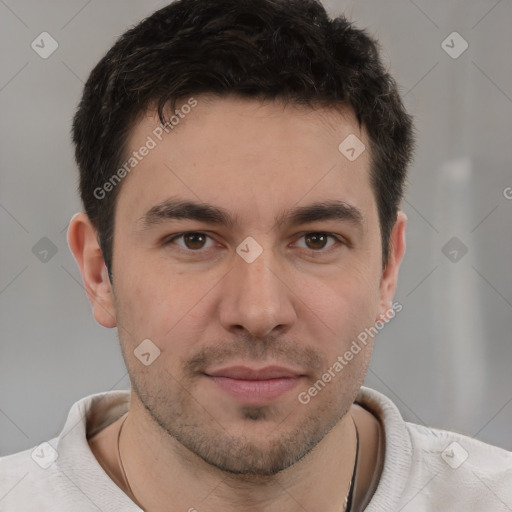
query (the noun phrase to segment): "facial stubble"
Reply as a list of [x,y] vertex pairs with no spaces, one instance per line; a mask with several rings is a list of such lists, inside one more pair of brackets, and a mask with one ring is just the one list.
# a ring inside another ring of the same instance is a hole
[[302,368],[314,369],[315,375],[323,364],[321,355],[312,349],[297,349],[297,346],[284,345],[280,342],[267,340],[263,345],[250,343],[228,350],[223,346],[211,347],[202,351],[184,365],[184,377],[179,381],[162,366],[154,363],[151,367],[129,372],[132,388],[153,422],[160,428],[164,436],[170,436],[170,446],[179,445],[211,466],[234,477],[270,477],[288,468],[308,455],[345,415],[351,404],[338,385],[331,384],[332,389],[323,390],[322,397],[306,405],[294,401],[295,392],[283,402],[260,406],[240,405],[236,407],[237,416],[235,425],[218,416],[214,403],[201,403],[196,392],[200,379],[204,379],[199,370],[243,355],[247,361],[267,360],[271,357],[302,364]]

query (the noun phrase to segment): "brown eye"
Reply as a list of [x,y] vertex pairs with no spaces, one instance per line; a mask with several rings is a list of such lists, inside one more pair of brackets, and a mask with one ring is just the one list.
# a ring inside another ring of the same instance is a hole
[[[305,241],[305,246],[299,246],[299,247],[322,253],[327,253],[332,246],[337,245],[343,245],[342,241],[332,234],[323,232],[310,232],[303,235],[300,239]],[[327,245],[330,238],[334,241],[331,244]]]
[[309,233],[305,235],[306,244],[310,249],[317,250],[324,249],[326,245],[329,235],[322,233]]
[[187,233],[183,235],[183,239],[185,243],[185,245],[188,249],[195,250],[202,249],[205,243],[207,236],[201,233]]
[[[200,232],[188,232],[172,236],[165,241],[163,245],[171,245],[175,244],[178,245],[179,249],[183,251],[194,252],[206,252],[206,250],[212,247],[214,242],[212,238],[204,233]],[[206,245],[209,239],[211,245]],[[178,240],[183,242],[179,243],[178,244]]]

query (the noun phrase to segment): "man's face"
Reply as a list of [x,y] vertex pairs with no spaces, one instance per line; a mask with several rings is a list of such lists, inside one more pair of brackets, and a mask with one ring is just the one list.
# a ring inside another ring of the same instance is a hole
[[[350,162],[337,147],[351,133],[370,146],[350,111],[343,116],[331,110],[309,110],[280,104],[234,99],[210,100],[196,95],[197,105],[170,133],[158,140],[156,115],[148,114],[135,128],[129,141],[129,154],[143,146],[154,146],[122,182],[116,210],[113,254],[114,308],[123,354],[130,376],[133,390],[151,418],[181,444],[211,464],[233,473],[272,474],[289,466],[307,454],[348,411],[364,379],[371,353],[371,341],[305,405],[298,399],[345,353],[360,332],[374,324],[386,299],[380,287],[382,273],[381,240],[375,199],[369,183],[369,151]],[[232,224],[209,222],[205,219],[173,218],[164,201],[194,202],[222,209],[232,220]],[[287,217],[289,211],[335,200],[360,211],[361,223],[350,216],[300,219]],[[133,353],[146,338],[160,350],[160,355],[147,367]],[[249,372],[262,369],[268,370],[267,375]]]

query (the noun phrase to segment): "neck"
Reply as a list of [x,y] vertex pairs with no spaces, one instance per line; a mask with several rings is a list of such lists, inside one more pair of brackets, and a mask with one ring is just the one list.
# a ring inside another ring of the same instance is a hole
[[169,503],[176,510],[203,510],[228,512],[243,509],[249,512],[293,512],[307,510],[321,510],[327,512],[343,512],[353,473],[356,454],[356,430],[351,414],[347,413],[321,442],[304,458],[287,469],[273,476],[235,475],[220,470],[211,466],[185,448],[165,432],[147,416],[147,411],[134,402],[132,396],[130,411],[125,419],[120,440],[121,459],[128,482],[123,490],[143,509],[157,512],[169,509]]

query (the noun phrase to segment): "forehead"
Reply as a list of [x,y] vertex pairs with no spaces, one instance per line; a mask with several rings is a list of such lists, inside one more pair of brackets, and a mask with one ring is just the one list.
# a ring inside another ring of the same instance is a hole
[[[260,217],[270,209],[277,212],[305,201],[332,199],[340,199],[370,213],[374,206],[369,177],[369,145],[365,130],[359,126],[352,111],[329,108],[313,108],[284,103],[234,98],[212,98],[203,94],[178,101],[176,108],[181,110],[164,132],[161,127],[155,110],[150,110],[136,123],[128,140],[126,159],[139,152],[137,165],[130,170],[123,182],[117,207],[130,206],[127,212],[133,222],[150,208],[172,196],[226,206],[250,217]],[[195,105],[187,109],[182,105]]]

